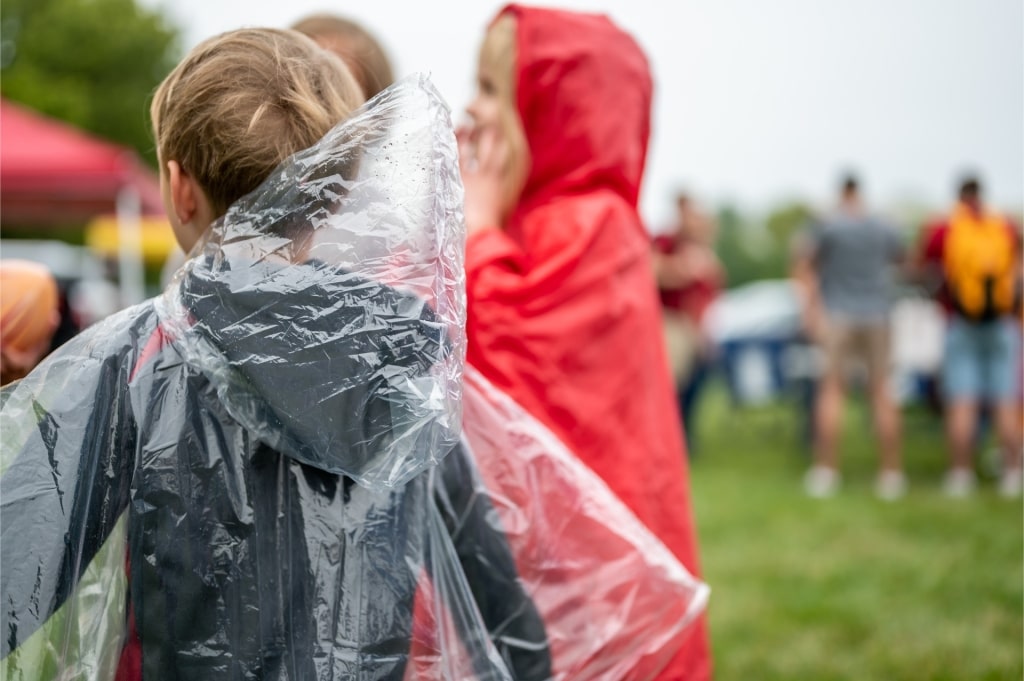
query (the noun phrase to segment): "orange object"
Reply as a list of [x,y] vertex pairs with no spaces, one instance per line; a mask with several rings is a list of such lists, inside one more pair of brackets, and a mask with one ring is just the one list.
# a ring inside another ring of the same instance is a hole
[[59,321],[57,284],[53,276],[45,266],[30,261],[18,260],[0,260],[0,351],[3,357],[3,372],[6,376],[13,373],[17,378],[31,370],[46,353]]
[[967,318],[982,320],[1011,314],[1017,306],[1017,252],[1013,234],[1002,217],[994,214],[976,215],[965,205],[958,205],[951,216],[943,255],[945,275],[956,309]]

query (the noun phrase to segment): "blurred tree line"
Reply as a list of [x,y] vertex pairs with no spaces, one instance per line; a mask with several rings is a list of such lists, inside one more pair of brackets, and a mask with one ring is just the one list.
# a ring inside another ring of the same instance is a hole
[[155,150],[149,126],[148,105],[152,92],[177,62],[180,55],[180,30],[158,11],[142,8],[133,0],[3,0],[0,28],[0,95],[107,139],[132,147],[155,167]]
[[[792,253],[799,233],[819,217],[807,202],[792,200],[783,203],[764,215],[741,212],[735,205],[726,203],[720,206],[717,213],[718,231],[715,249],[727,273],[727,287],[732,288],[758,280],[788,277]],[[877,214],[899,229],[907,246],[911,251],[921,247],[920,240],[924,228],[944,214],[944,208],[937,209],[919,200],[905,200]],[[1008,211],[1011,218],[1018,213]],[[1018,216],[1014,224],[1022,224]]]
[[728,204],[721,206],[717,214],[718,228],[716,251],[726,270],[728,278],[727,286],[731,288],[758,280],[782,278],[788,276],[790,257],[795,236],[811,221],[813,214],[809,206],[801,201],[790,201],[770,212],[765,218],[759,219],[741,213],[734,205]]

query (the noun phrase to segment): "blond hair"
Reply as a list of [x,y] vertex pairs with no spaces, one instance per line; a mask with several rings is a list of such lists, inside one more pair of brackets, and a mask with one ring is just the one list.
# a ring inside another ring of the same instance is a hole
[[324,48],[331,51],[341,58],[349,67],[362,88],[364,94],[368,100],[392,84],[394,80],[392,67],[385,51],[378,41],[363,27],[347,19],[329,14],[315,14],[304,18],[295,23],[292,28],[310,37]]
[[314,144],[363,102],[359,87],[342,61],[296,31],[273,29],[241,29],[210,38],[193,49],[156,90],[150,110],[157,149],[161,165],[175,159],[197,182],[207,195],[216,218],[223,214],[232,203],[253,190],[287,157]]
[[530,163],[529,149],[518,110],[516,95],[516,18],[510,14],[504,14],[494,21],[486,33],[479,53],[478,70],[490,74],[497,89],[497,94],[501,104],[501,133],[508,146],[509,156],[505,172],[503,197],[507,213],[517,200],[526,182]]

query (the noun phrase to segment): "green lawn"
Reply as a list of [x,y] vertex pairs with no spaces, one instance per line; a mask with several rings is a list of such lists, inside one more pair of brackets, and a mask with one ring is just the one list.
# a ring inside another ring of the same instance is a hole
[[713,386],[706,394],[696,426],[701,450],[691,466],[691,481],[699,529],[705,578],[712,588],[709,617],[717,681],[801,680],[1021,680],[1024,676],[1024,519],[1021,502],[999,498],[984,456],[979,465],[980,491],[968,500],[947,500],[940,491],[945,456],[939,419],[923,411],[905,411],[905,456],[911,488],[907,497],[895,503],[879,502],[872,493],[875,462],[869,417],[861,403],[848,409],[843,455],[844,484],[838,496],[822,501],[804,497],[800,483],[809,459],[800,446],[795,408],[778,406],[732,410],[722,389]]

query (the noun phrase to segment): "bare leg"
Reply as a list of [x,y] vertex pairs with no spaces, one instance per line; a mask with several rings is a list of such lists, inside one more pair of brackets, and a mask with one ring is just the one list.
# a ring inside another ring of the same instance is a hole
[[874,377],[871,384],[873,415],[880,446],[880,467],[882,471],[902,471],[901,446],[901,427],[899,410],[892,397],[887,380],[883,377]]
[[955,469],[969,469],[972,465],[972,451],[978,412],[978,404],[972,400],[961,400],[953,402],[947,406],[946,415],[946,426],[950,457],[950,468]]
[[998,438],[1003,455],[1003,468],[999,486],[1000,495],[1007,498],[1019,498],[1024,490],[1024,472],[1022,472],[1022,442],[1021,417],[1018,403],[1014,400],[1001,402],[996,406],[994,413]]
[[1004,455],[1004,470],[1017,469],[1021,468],[1021,448],[1020,417],[1017,404],[1013,401],[999,403],[994,410],[997,433],[999,442]]
[[822,344],[826,357],[826,367],[820,378],[814,408],[815,437],[814,446],[814,464],[808,471],[804,479],[805,490],[809,496],[821,498],[830,496],[835,493],[839,483],[838,462],[838,443],[842,420],[843,398],[841,336],[837,335],[837,329],[826,328],[823,332]]
[[828,371],[822,378],[820,383],[815,407],[816,415],[816,428],[815,459],[817,465],[835,470],[838,466],[838,441],[842,418],[842,412],[844,399],[842,383],[839,377]]

